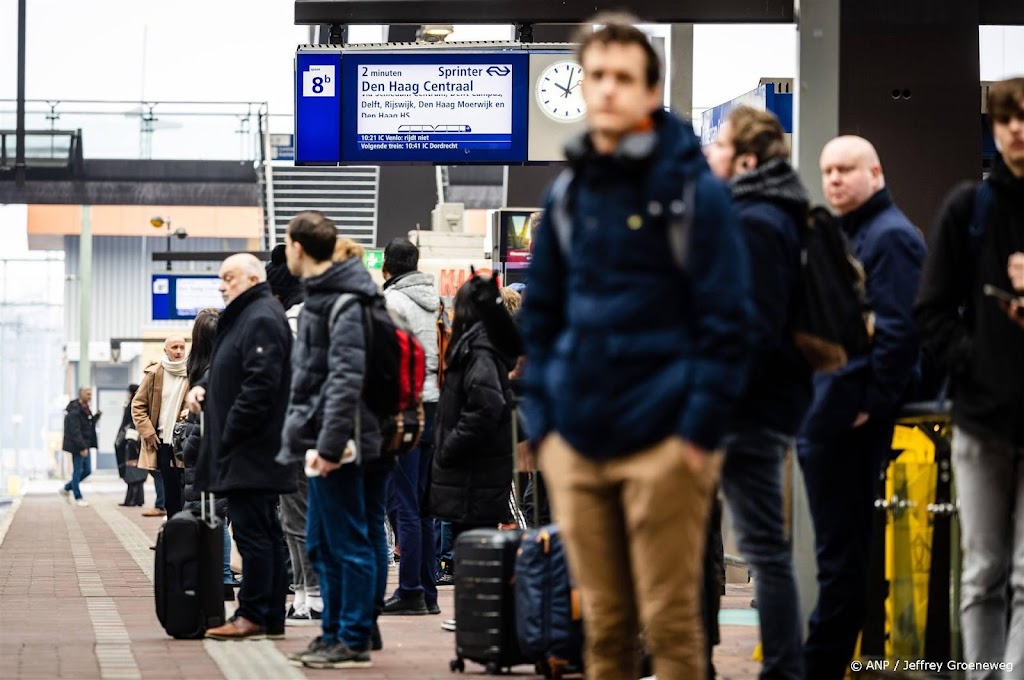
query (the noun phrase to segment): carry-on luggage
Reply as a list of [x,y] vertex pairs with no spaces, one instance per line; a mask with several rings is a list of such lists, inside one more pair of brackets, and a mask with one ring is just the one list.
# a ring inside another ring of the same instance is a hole
[[456,658],[451,661],[450,670],[464,672],[466,659],[484,665],[488,674],[499,674],[512,667],[526,662],[519,648],[516,631],[515,600],[515,562],[521,536],[520,532],[481,529],[464,532],[457,539],[455,549],[455,584]]
[[167,521],[158,533],[155,558],[154,585],[157,616],[165,631],[174,638],[183,639],[202,638],[207,630],[224,624],[223,551],[223,526],[215,512],[213,494],[201,495],[201,512],[183,510]]
[[520,648],[527,660],[534,662],[537,673],[547,678],[559,679],[566,673],[581,672],[582,666],[583,625],[578,592],[573,586],[557,524],[526,532],[523,536],[515,567],[516,579],[515,583],[517,631]]

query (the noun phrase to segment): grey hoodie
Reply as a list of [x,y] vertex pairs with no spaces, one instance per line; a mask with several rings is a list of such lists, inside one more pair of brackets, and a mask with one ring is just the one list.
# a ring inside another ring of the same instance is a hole
[[435,403],[440,399],[437,379],[438,363],[437,321],[439,312],[440,298],[432,275],[416,271],[390,279],[384,286],[384,294],[389,311],[398,316],[408,325],[424,348],[426,363],[426,372],[423,393],[424,403]]

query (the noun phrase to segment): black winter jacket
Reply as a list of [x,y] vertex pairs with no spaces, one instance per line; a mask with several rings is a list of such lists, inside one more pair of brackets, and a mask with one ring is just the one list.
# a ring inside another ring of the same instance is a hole
[[734,179],[731,184],[736,205],[750,255],[751,287],[755,313],[753,331],[755,351],[747,387],[737,406],[734,428],[765,428],[789,436],[795,435],[810,404],[812,395],[811,369],[793,342],[790,321],[800,274],[801,233],[808,209],[808,196],[791,166],[783,160],[776,159]]
[[[953,423],[972,434],[1017,446],[1024,446],[1024,331],[1009,319],[996,300],[983,294],[983,286],[988,284],[1005,291],[1012,291],[1007,270],[1008,259],[1014,252],[1024,252],[1024,179],[1015,178],[999,157],[988,180],[992,191],[992,202],[977,258],[972,262],[973,250],[969,234],[974,211],[975,183],[965,183],[951,193],[942,208],[932,234],[931,250],[927,262],[915,313],[922,335],[935,357],[952,371],[954,395]],[[961,306],[966,310],[962,317],[958,311]]]
[[440,519],[461,523],[485,524],[505,522],[510,519],[509,500],[513,466],[509,373],[515,362],[497,352],[487,335],[482,324],[478,323],[467,331],[454,348],[447,368],[438,406],[435,449],[428,495],[429,514]]
[[77,400],[73,400],[66,407],[62,448],[66,452],[79,453],[85,449],[98,447],[96,426],[99,416],[91,413]]
[[[182,472],[183,494],[183,509],[200,511],[201,494],[196,485],[196,472],[202,441],[200,424],[198,415],[190,413],[185,422],[182,449],[182,456],[185,467]],[[215,511],[218,516],[225,517],[227,510],[227,498],[215,498]]]
[[288,464],[304,462],[306,449],[316,449],[324,459],[339,461],[348,441],[355,439],[355,416],[357,404],[360,410],[361,441],[357,444],[363,464],[379,460],[381,443],[378,421],[361,398],[366,374],[366,336],[363,307],[359,302],[350,303],[338,316],[332,327],[328,328],[330,314],[339,296],[344,293],[380,298],[377,287],[359,259],[351,258],[331,266],[323,275],[304,280],[306,299],[299,317],[298,332],[292,356],[293,372],[288,410],[278,462]]
[[261,283],[246,291],[229,304],[220,317],[207,383],[204,409],[205,429],[195,481],[198,489],[222,493],[245,491],[288,493],[297,489],[292,475],[274,460],[279,450],[287,403],[285,396],[291,379],[290,357],[292,337],[282,306],[271,295],[268,284]]

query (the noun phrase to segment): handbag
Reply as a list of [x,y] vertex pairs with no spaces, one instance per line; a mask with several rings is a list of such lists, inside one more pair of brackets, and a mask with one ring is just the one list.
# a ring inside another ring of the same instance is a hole
[[127,462],[124,472],[124,480],[128,485],[145,482],[149,475],[149,471],[138,467],[137,460]]

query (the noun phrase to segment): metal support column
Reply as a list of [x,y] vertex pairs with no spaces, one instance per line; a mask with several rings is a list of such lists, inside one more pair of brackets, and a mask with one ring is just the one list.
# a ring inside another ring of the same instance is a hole
[[670,31],[670,42],[668,58],[668,62],[670,78],[668,83],[669,91],[669,103],[671,110],[681,117],[687,120],[692,120],[693,106],[693,24],[672,24]]
[[[798,15],[798,45],[797,86],[794,90],[793,149],[792,158],[814,205],[824,203],[819,166],[819,155],[823,145],[838,134],[839,100],[840,2],[833,0],[798,0],[796,8]],[[818,596],[815,538],[804,481],[799,464],[795,456],[791,471],[791,544],[804,633]]]
[[16,185],[19,189],[24,186],[26,170],[25,135],[25,90],[26,68],[26,0],[19,0],[18,7],[18,45],[17,82],[16,147],[15,172]]
[[79,263],[79,280],[80,352],[78,368],[78,389],[91,386],[91,368],[89,350],[91,315],[91,278],[92,256],[91,206],[82,206]]

